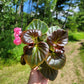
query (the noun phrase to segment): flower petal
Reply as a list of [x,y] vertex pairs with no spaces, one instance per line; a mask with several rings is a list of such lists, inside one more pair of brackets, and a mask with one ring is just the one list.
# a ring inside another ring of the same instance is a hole
[[15,38],[13,42],[14,42],[15,45],[20,45],[21,43],[21,38],[19,37],[17,38]]
[[17,27],[15,29],[14,27],[14,32],[21,31],[21,28]]

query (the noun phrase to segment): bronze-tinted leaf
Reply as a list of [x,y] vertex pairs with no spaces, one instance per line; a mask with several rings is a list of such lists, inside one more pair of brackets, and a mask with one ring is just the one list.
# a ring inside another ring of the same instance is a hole
[[58,30],[53,32],[52,35],[47,38],[47,43],[52,46],[55,47],[58,45],[59,46],[63,46],[68,43],[68,35],[67,31],[63,30],[64,29],[60,29]]
[[22,65],[25,65],[26,63],[24,59],[24,54],[23,56],[22,54],[21,59],[20,61]]
[[23,49],[24,55],[32,55],[32,50],[34,49],[30,46],[25,46]]
[[41,36],[41,31],[36,29],[34,29],[30,30],[32,29],[22,32],[21,37],[22,42],[25,44],[34,44],[34,40],[35,41],[37,37]]
[[40,65],[41,68],[40,71],[45,77],[52,81],[55,80],[56,76],[57,78],[58,70],[55,70],[48,66],[44,60],[43,64]]
[[50,53],[46,61],[48,65],[52,68],[56,70],[61,69],[65,64],[66,60],[66,56],[64,54],[56,53]]
[[[43,42],[41,42],[39,43],[33,47],[33,49],[30,48],[29,50],[28,47],[24,48],[24,53],[25,53],[24,58],[27,64],[29,64],[31,68],[33,68],[37,66],[38,66],[43,63],[43,61],[47,58],[49,51],[49,45],[48,47],[47,43]],[[27,49],[28,49],[28,50],[27,51]],[[26,51],[27,52],[25,52],[25,51]]]
[[65,52],[63,51],[65,51],[63,46],[58,46],[58,44],[55,48],[54,46],[54,52],[57,53],[61,53],[61,54]]

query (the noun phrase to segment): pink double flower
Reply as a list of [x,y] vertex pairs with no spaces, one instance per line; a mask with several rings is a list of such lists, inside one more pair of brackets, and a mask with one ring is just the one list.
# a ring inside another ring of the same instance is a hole
[[21,37],[20,39],[21,32],[22,34],[21,28],[16,27],[15,29],[14,27],[14,37],[15,37],[14,41],[13,41],[15,45],[20,45],[21,43]]

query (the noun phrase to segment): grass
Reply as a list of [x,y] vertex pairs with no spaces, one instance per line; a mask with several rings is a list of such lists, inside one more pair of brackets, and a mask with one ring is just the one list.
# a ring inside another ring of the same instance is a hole
[[62,74],[61,72],[61,78],[65,77],[64,76],[63,72]]
[[[79,52],[77,57],[76,55],[76,59],[75,57],[73,61],[74,65],[75,73],[79,82],[79,83],[76,84],[84,84],[84,81],[82,76],[81,75],[80,69],[78,67],[80,66],[80,67],[84,72],[84,65],[83,67],[84,61],[84,43],[82,43],[82,46],[81,46],[79,50],[78,48]],[[81,64],[81,66],[79,64],[80,64],[79,62],[81,62]],[[78,61],[79,59],[80,61]],[[72,41],[72,43],[73,43],[73,42]],[[82,63],[83,63],[83,64],[82,65]]]
[[80,72],[77,68],[77,66],[75,72],[77,76],[80,76]]
[[[69,41],[73,42],[82,40],[83,38],[84,40],[84,32],[75,32],[69,31]],[[80,49],[80,53],[79,53],[81,61],[82,61],[83,64],[84,62],[84,43],[82,43],[82,47]],[[73,53],[73,50],[70,52]],[[84,70],[84,67],[83,68]]]
[[16,64],[18,65],[14,65],[9,67],[4,67],[3,70],[0,71],[0,84],[25,84],[26,83],[27,84],[29,76],[30,69],[28,65],[23,66],[20,64]]
[[[82,43],[82,47],[81,45],[79,56],[80,54],[80,58],[83,64],[84,64],[84,43]],[[83,69],[84,71],[84,67],[83,65]]]
[[74,84],[78,84],[76,83],[71,83]]
[[84,39],[84,32],[75,32],[69,31],[69,41],[77,41],[83,39]]
[[81,50],[80,53],[80,58],[83,63],[84,63],[84,50]]

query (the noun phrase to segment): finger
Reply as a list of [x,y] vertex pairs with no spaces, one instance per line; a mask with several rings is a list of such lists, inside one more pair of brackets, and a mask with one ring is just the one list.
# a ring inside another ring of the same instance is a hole
[[37,70],[38,68],[38,66],[33,69],[33,70]]
[[38,67],[36,67],[32,69],[31,72],[37,72]]
[[48,84],[49,80],[47,79],[45,79],[43,80],[44,84]]

